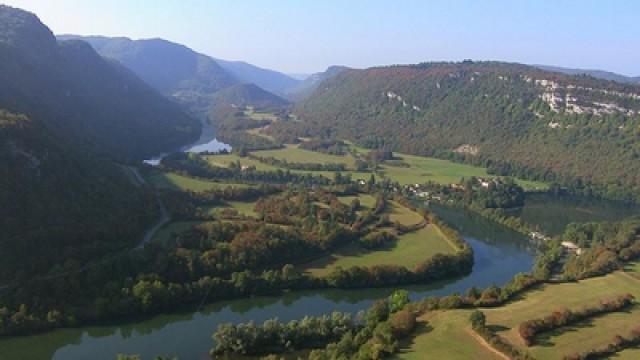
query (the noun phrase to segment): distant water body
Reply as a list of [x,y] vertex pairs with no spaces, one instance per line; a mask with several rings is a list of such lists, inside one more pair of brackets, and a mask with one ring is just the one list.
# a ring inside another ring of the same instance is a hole
[[[203,122],[202,134],[196,142],[186,145],[177,150],[180,152],[201,153],[206,152],[218,152],[224,150],[231,151],[231,146],[216,139],[214,128],[206,122]],[[163,158],[170,154],[169,152],[158,155],[150,159],[143,160],[143,163],[153,166],[157,166]]]

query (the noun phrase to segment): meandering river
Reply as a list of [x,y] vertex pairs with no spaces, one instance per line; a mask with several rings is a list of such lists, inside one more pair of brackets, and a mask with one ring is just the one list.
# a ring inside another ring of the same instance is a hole
[[[209,359],[208,351],[213,345],[212,334],[219,324],[230,322],[234,323],[251,321],[260,322],[275,317],[285,320],[298,319],[308,315],[319,315],[337,311],[356,313],[369,307],[376,300],[387,296],[395,289],[384,288],[357,290],[326,290],[293,292],[274,297],[258,297],[215,303],[196,310],[197,305],[179,312],[131,322],[58,330],[38,335],[0,340],[0,360],[32,360],[42,359],[75,360],[96,359],[113,360],[118,353],[139,354],[146,360],[158,355],[176,356],[182,359]],[[530,271],[535,253],[525,236],[465,211],[434,207],[439,216],[457,228],[474,250],[475,262],[472,273],[467,276],[426,286],[406,286],[414,300],[429,296],[438,296],[464,292],[472,286],[485,287],[492,284],[503,285],[517,273]],[[526,206],[515,214],[532,223],[537,224],[547,233],[556,234],[568,223],[573,221],[614,220],[639,212],[637,208],[625,207],[617,203],[594,201],[585,202],[580,199],[551,197],[544,195],[536,195],[528,198]],[[230,147],[214,139],[212,127],[206,125],[199,141],[180,150],[193,152],[214,151]],[[157,163],[165,154],[145,162],[152,164]]]
[[[288,293],[277,297],[260,297],[215,303],[199,310],[159,316],[137,322],[59,330],[34,336],[12,338],[0,341],[0,359],[56,359],[63,360],[98,359],[113,360],[118,353],[141,354],[145,360],[157,355],[172,355],[184,359],[208,359],[208,350],[213,344],[211,336],[219,324],[230,322],[262,321],[274,317],[284,320],[297,319],[307,315],[319,315],[329,313],[335,310],[355,313],[368,307],[377,299],[388,296],[394,289],[386,289],[305,291]],[[415,286],[403,287],[411,291],[411,297],[416,300],[431,295],[443,295],[466,291],[471,286],[485,287],[494,283],[500,285],[506,283],[515,273],[530,271],[534,254],[524,237],[512,231],[465,212],[436,209],[440,216],[457,227],[474,249],[475,263],[472,273],[468,276],[427,286]]]

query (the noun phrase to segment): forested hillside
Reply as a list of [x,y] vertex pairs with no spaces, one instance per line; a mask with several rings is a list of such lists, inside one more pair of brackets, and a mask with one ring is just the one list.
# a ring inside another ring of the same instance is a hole
[[253,84],[238,84],[217,92],[213,97],[212,105],[230,105],[238,107],[252,106],[260,108],[276,108],[286,106],[288,105],[288,101],[261,88]]
[[577,192],[591,193],[612,198],[640,200],[640,87],[601,80],[586,76],[570,76],[523,65],[492,62],[475,63],[468,61],[461,63],[431,63],[408,66],[381,67],[364,70],[346,70],[322,83],[311,97],[297,106],[296,112],[301,122],[282,122],[273,126],[271,131],[282,135],[303,137],[311,135],[347,139],[369,148],[385,148],[409,153],[452,158],[489,167],[492,172],[560,183]]
[[33,14],[5,6],[0,7],[0,106],[14,112],[27,114],[34,119],[40,120],[62,137],[90,146],[95,150],[124,159],[140,159],[183,144],[199,135],[200,127],[199,123],[185,114],[177,105],[173,104],[151,88],[122,66],[101,58],[87,43],[76,41],[57,42],[50,30]]
[[330,66],[323,72],[316,73],[309,76],[305,79],[294,86],[288,89],[286,94],[289,99],[296,100],[301,100],[307,97],[312,94],[323,81],[336,75],[349,68],[342,66]]
[[215,59],[224,69],[233,75],[242,82],[247,83],[252,83],[268,91],[278,95],[283,96],[292,88],[300,84],[300,81],[280,72],[262,68],[240,61],[230,61],[218,59]]
[[59,39],[78,39],[88,42],[101,56],[118,61],[136,74],[142,79],[164,95],[171,97],[193,109],[203,108],[205,112],[212,94],[219,90],[239,82],[236,77],[224,69],[210,57],[200,54],[183,45],[178,44],[161,39],[132,40],[127,38],[113,38],[97,36],[85,37],[70,35],[58,36]]
[[133,245],[140,239],[145,227],[154,217],[154,200],[135,186],[123,167],[117,166],[105,159],[90,155],[86,150],[73,147],[49,133],[41,123],[21,115],[15,115],[0,109],[0,197],[0,284],[18,281],[29,275],[43,272],[57,264],[60,270],[77,268],[88,258],[103,255],[107,252]]

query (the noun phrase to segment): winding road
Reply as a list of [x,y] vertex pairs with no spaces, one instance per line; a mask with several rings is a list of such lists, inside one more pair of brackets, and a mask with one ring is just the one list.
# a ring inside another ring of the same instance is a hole
[[[144,245],[151,241],[153,237],[160,228],[171,220],[168,212],[165,206],[161,200],[157,190],[154,190],[157,203],[159,209],[161,213],[160,217],[154,225],[146,231],[142,239],[139,243],[134,249],[139,249],[144,247]],[[141,175],[136,167],[130,166],[126,166],[132,173],[137,181],[139,186],[143,186],[147,185],[146,181]]]
[[[133,248],[128,251],[131,251],[143,248],[153,237],[160,228],[171,220],[169,214],[161,200],[157,190],[154,190],[158,207],[160,210],[160,217],[145,233],[140,242]],[[40,280],[50,280],[73,274],[82,273],[96,263],[89,263],[76,270],[52,275],[45,276],[35,279]],[[132,166],[125,166],[131,172],[139,186],[146,186],[147,184],[146,180],[141,175],[136,167]],[[17,284],[0,284],[0,293],[1,293]]]

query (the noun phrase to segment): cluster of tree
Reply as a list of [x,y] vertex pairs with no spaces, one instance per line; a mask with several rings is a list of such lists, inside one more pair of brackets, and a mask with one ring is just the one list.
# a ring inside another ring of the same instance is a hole
[[[430,182],[420,185],[420,191],[429,193],[429,200],[450,207],[461,207],[472,211],[492,221],[496,222],[526,235],[530,234],[534,229],[521,219],[508,213],[511,208],[523,206],[525,195],[524,190],[510,178],[483,180],[473,177],[468,179],[463,179],[460,184],[448,185]],[[411,197],[416,195],[407,187],[403,187],[404,196]]]
[[524,189],[520,186],[511,178],[480,179],[475,177],[463,180],[464,192],[464,198],[469,201],[483,208],[498,208],[505,209],[509,208],[520,207],[524,205]]
[[326,278],[327,284],[332,287],[347,289],[352,288],[386,287],[418,283],[422,284],[468,274],[473,266],[473,254],[471,249],[467,248],[454,254],[437,254],[427,259],[411,270],[403,266],[397,265],[354,266],[346,269],[339,267],[333,270]]
[[375,149],[377,150],[372,150],[367,153],[365,158],[369,161],[376,163],[382,163],[389,160],[394,160],[395,158],[393,152],[388,150],[379,150]]
[[252,322],[234,325],[230,324],[221,325],[213,335],[216,345],[210,352],[214,356],[241,354],[246,355],[257,355],[272,354],[264,359],[279,359],[277,355],[297,350],[314,349],[309,355],[309,359],[325,359],[348,358],[367,360],[379,359],[384,356],[392,354],[398,350],[398,341],[413,332],[416,321],[416,313],[409,305],[408,291],[397,290],[387,298],[376,301],[366,312],[360,312],[355,320],[348,314],[334,313],[330,316],[306,317],[299,321],[294,320],[285,324],[275,319],[265,321],[260,327]]
[[563,240],[575,242],[582,248],[580,255],[574,254],[568,258],[563,268],[563,276],[567,279],[580,279],[605,274],[618,269],[626,262],[640,256],[640,219],[636,218],[615,222],[610,222],[575,224],[569,225],[562,236]]
[[[280,270],[267,270],[260,272],[245,271],[232,273],[229,277],[213,277],[207,276],[191,281],[172,282],[155,273],[141,273],[133,277],[116,276],[113,271],[132,271],[119,267],[136,266],[148,268],[148,264],[124,264],[124,259],[119,259],[112,263],[106,264],[87,273],[80,273],[73,275],[67,280],[56,280],[44,281],[32,285],[9,297],[5,296],[0,306],[0,336],[24,335],[60,327],[139,316],[173,310],[177,307],[185,304],[211,302],[252,295],[274,295],[286,289],[307,289],[325,286],[322,282],[298,273],[292,265],[286,265]],[[51,297],[33,304],[34,309],[30,309],[19,302],[23,299],[32,299],[47,290]],[[135,256],[136,261],[153,261]],[[157,262],[163,259],[152,260]]]
[[219,104],[221,105],[212,107],[210,112],[209,117],[216,126],[216,137],[229,144],[235,149],[241,148],[247,151],[274,149],[282,147],[282,143],[267,137],[251,134],[246,130],[260,128],[272,123],[268,120],[256,120],[248,117],[243,109],[235,107],[229,104]]
[[563,309],[554,311],[549,315],[543,318],[528,320],[520,324],[518,328],[519,335],[520,335],[528,347],[534,344],[535,338],[538,334],[556,329],[565,326],[606,313],[621,311],[634,303],[634,296],[630,294],[623,294],[610,299],[601,300],[597,305],[586,307],[576,310]]
[[293,189],[277,196],[273,196],[259,199],[256,204],[255,210],[258,214],[259,219],[272,223],[291,225],[300,222],[314,223],[319,221],[347,225],[352,224],[356,219],[357,214],[350,206],[341,202],[334,193],[319,189],[312,191]]
[[610,343],[596,348],[585,351],[581,353],[577,353],[565,356],[563,360],[592,360],[606,358],[611,356],[625,349],[631,348],[635,348],[640,345],[640,327],[633,328],[628,336],[616,335],[613,338]]
[[395,243],[398,239],[396,235],[392,233],[385,231],[374,231],[359,238],[357,243],[364,248],[370,250],[383,248]]
[[[596,115],[554,111],[539,97],[545,90],[528,79],[552,79],[564,85],[577,84],[595,89],[610,89],[630,93],[638,90],[610,82],[559,75],[520,65],[500,63],[432,64],[425,67],[399,66],[352,71],[328,80],[325,86],[297,105],[294,111],[304,121],[274,124],[269,130],[273,133],[284,133],[292,135],[346,139],[365,147],[452,159],[490,168],[493,173],[549,182],[555,182],[573,192],[596,195],[611,198],[640,200],[640,183],[635,175],[640,171],[637,127],[640,123],[640,116],[621,113]],[[579,96],[579,101],[590,101],[597,97],[599,102],[609,102],[604,92],[594,91]],[[616,96],[614,102],[633,108],[640,106],[640,100]],[[548,123],[559,123],[561,127],[550,127]],[[397,101],[396,96],[401,96],[404,101]],[[467,152],[462,145],[469,145]]]
[[418,309],[423,312],[428,311],[467,308],[472,308],[476,306],[480,306],[485,307],[502,305],[520,293],[542,282],[543,281],[528,274],[518,274],[507,284],[501,288],[493,285],[484,289],[479,289],[475,287],[468,289],[465,295],[456,294],[440,297],[428,297],[424,299],[417,304]]
[[473,330],[495,348],[502,353],[508,355],[508,357],[514,360],[533,360],[533,358],[528,354],[516,348],[503,338],[490,329],[486,324],[486,317],[482,311],[478,310],[474,310],[471,314],[469,319]]
[[263,222],[249,221],[238,222],[214,221],[195,226],[171,239],[171,245],[175,245],[175,250],[169,250],[166,260],[168,266],[160,274],[167,278],[177,281],[184,281],[206,275],[217,275],[222,276],[245,269],[256,269],[271,268],[288,263],[292,263],[326,251],[341,244],[346,244],[355,240],[355,236],[346,228],[335,223],[320,223],[312,224],[307,228],[296,226],[281,226],[268,224]]
[[226,205],[226,201],[251,201],[280,192],[283,186],[264,184],[250,187],[242,187],[230,186],[219,189],[214,189],[201,192],[165,190],[158,191],[168,211],[174,220],[215,220],[217,217],[210,214],[202,209],[202,206],[222,206]]
[[358,331],[346,332],[339,341],[328,344],[322,349],[312,350],[308,357],[311,360],[347,359],[364,360],[371,360],[380,359],[391,355],[399,350],[399,342],[413,331],[416,320],[416,313],[409,304],[408,293],[403,290],[395,291],[389,298],[376,301],[361,317],[361,326]]
[[335,312],[328,316],[311,317],[307,316],[300,320],[293,320],[287,323],[280,322],[277,318],[268,320],[261,325],[257,325],[253,322],[238,325],[228,324],[220,325],[213,336],[216,345],[211,351],[212,356],[231,353],[247,355],[260,355],[278,353],[307,348],[316,348],[340,339],[345,333],[357,330],[357,326],[350,314]]
[[547,280],[551,278],[554,273],[562,272],[561,265],[561,261],[565,255],[565,250],[558,238],[553,240],[540,243],[539,248],[540,250],[535,260],[532,273],[537,279],[542,279]]
[[348,147],[344,142],[339,140],[335,140],[311,139],[312,140],[301,142],[300,144],[300,148],[307,150],[319,152],[334,155],[345,155],[348,149]]
[[344,163],[308,163],[290,162],[286,160],[282,160],[274,157],[268,157],[260,156],[252,154],[247,154],[248,157],[266,164],[274,166],[293,170],[316,171],[323,171],[342,172],[348,170]]

